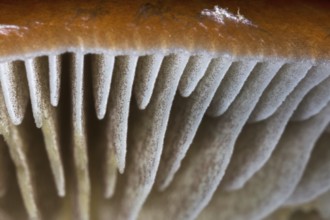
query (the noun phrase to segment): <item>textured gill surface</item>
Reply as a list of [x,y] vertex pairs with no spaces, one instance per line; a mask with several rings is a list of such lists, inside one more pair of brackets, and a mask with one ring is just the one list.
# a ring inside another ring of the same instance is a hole
[[261,168],[268,159],[276,146],[286,126],[287,122],[301,100],[308,91],[330,75],[330,73],[327,66],[320,65],[311,69],[306,77],[300,81],[300,83],[296,86],[294,90],[272,116],[261,122],[247,125],[236,143],[235,152],[228,169],[227,175],[223,181],[223,185],[231,189],[236,189],[241,188],[248,179],[257,171]]
[[218,219],[263,219],[279,208],[294,209],[299,205],[311,202],[326,217],[326,192],[330,190],[329,161],[329,134],[326,130],[330,120],[329,92],[330,65],[326,63],[294,62],[283,60],[250,60],[227,56],[212,57],[208,54],[172,54],[128,55],[70,53],[30,58],[22,61],[0,63],[0,131],[3,137],[0,141],[0,214],[2,219],[56,219],[72,218],[85,220],[92,219]]

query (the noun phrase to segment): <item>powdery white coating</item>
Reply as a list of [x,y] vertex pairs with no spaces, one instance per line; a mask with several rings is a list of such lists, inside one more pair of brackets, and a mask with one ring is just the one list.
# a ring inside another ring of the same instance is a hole
[[[327,125],[330,120],[330,105],[328,105],[320,114],[306,121],[293,123],[289,124],[272,156],[265,166],[241,189],[233,192],[224,192],[218,191],[215,196],[213,201],[210,203],[210,207],[217,207],[218,219],[221,220],[233,219],[238,220],[249,220],[262,219],[281,206],[294,190],[300,179],[307,164],[312,149],[315,143]],[[207,219],[208,211],[213,212],[206,208],[199,219]]]
[[60,95],[60,90],[61,84],[60,86],[61,80],[61,56],[59,55],[50,55],[48,56],[49,68],[49,80],[50,96],[50,100],[51,104],[55,107],[58,106],[59,99]]
[[98,54],[92,56],[92,66],[93,88],[93,92],[95,103],[95,107],[98,120],[99,119],[103,119],[106,113],[106,112],[108,105],[108,100],[111,86],[112,74],[113,74],[114,62],[115,59],[114,56],[108,54],[96,55]]
[[2,91],[9,116],[13,124],[18,125],[22,122],[25,112],[28,101],[28,92],[25,72],[24,65],[19,62],[9,62],[7,63],[0,63],[0,79],[1,83]]
[[[261,153],[253,148],[254,138],[258,138],[268,132],[277,134],[279,130],[279,136],[283,135],[280,130],[283,128],[273,129],[281,124],[284,119],[288,121],[292,119],[292,111],[297,107],[299,102],[307,97],[311,93],[308,88],[312,89],[313,84],[320,86],[329,78],[329,66],[323,64],[317,63],[318,67],[313,67],[307,75],[294,89],[286,98],[284,102],[280,105],[273,115],[263,121],[252,124],[247,124],[246,119],[251,112],[255,103],[262,94],[262,90],[256,96],[256,92],[249,92],[255,88],[251,85],[253,79],[264,76],[257,76],[269,71],[277,71],[282,65],[284,61],[272,62],[273,67],[268,69],[264,67],[264,72],[260,71],[260,66],[266,63],[257,63],[255,69],[251,63],[252,72],[248,76],[243,74],[246,78],[243,77],[239,82],[242,88],[236,88],[239,95],[233,95],[233,100],[228,109],[220,118],[213,119],[203,115],[208,105],[212,100],[213,96],[217,90],[220,82],[220,87],[228,85],[224,81],[231,75],[229,70],[223,79],[219,79],[222,73],[216,71],[212,73],[209,71],[204,72],[202,78],[193,82],[197,84],[188,98],[183,98],[178,94],[179,90],[177,85],[181,83],[180,78],[185,72],[188,68],[189,63],[194,57],[188,57],[196,54],[173,55],[165,58],[163,63],[164,53],[148,55],[150,57],[159,56],[160,72],[152,73],[154,78],[152,79],[148,76],[145,85],[150,93],[150,104],[146,106],[146,109],[142,111],[137,109],[134,102],[130,107],[133,111],[129,113],[129,123],[128,130],[125,134],[128,138],[128,157],[126,161],[128,167],[123,175],[118,175],[114,148],[111,147],[109,151],[104,152],[104,156],[108,158],[106,161],[101,160],[99,164],[92,163],[89,167],[88,162],[88,156],[95,156],[87,151],[87,141],[88,133],[85,124],[94,126],[93,123],[102,124],[105,132],[111,134],[109,131],[110,126],[107,127],[103,125],[114,123],[113,120],[104,120],[104,124],[96,120],[93,116],[87,121],[85,117],[87,104],[93,105],[97,103],[87,103],[89,96],[85,96],[85,86],[89,87],[89,82],[85,82],[84,71],[84,54],[78,53],[74,58],[71,64],[73,68],[72,79],[72,95],[71,100],[73,104],[72,108],[73,112],[73,130],[71,139],[72,141],[73,170],[75,171],[73,181],[70,177],[68,185],[74,184],[74,192],[68,189],[68,197],[60,199],[59,203],[61,213],[57,213],[60,219],[66,217],[73,211],[78,214],[72,217],[79,219],[89,219],[89,210],[91,213],[90,218],[99,218],[101,214],[104,220],[109,218],[120,219],[135,218],[138,214],[139,210],[143,207],[140,218],[144,220],[153,219],[187,219],[194,218],[207,203],[218,184],[224,172],[227,174],[231,173],[230,169],[225,170],[228,163],[234,163],[237,150],[238,142],[247,142],[253,145],[247,145],[250,152],[257,154]],[[42,125],[41,130],[43,137],[43,141],[41,141],[45,148],[48,155],[51,170],[55,179],[56,186],[59,196],[65,195],[65,182],[60,154],[60,135],[62,133],[57,131],[62,128],[56,123],[60,122],[61,118],[57,118],[57,113],[64,114],[69,114],[69,112],[57,111],[61,109],[51,107],[50,87],[51,87],[48,71],[47,64],[51,65],[48,57],[39,57],[33,59],[36,80],[40,85],[37,90],[40,92],[40,100]],[[164,175],[160,164],[158,169],[159,158],[162,158],[162,148],[164,148],[163,156],[167,155],[166,150],[170,140],[180,140],[182,144],[177,144],[178,148],[173,147],[171,158],[176,158],[174,164],[179,165],[180,168],[175,175],[172,182],[168,182],[168,186],[163,193],[157,191],[158,177]],[[26,185],[29,178],[33,184],[34,175],[27,176],[21,184],[22,193],[27,210],[32,210],[34,200],[37,212],[40,211],[41,215],[49,212],[44,208],[44,204],[39,205],[39,201],[37,201],[37,197],[42,190],[35,187]],[[11,124],[7,115],[3,116],[9,110],[0,113],[0,130],[2,134],[17,134],[22,137],[22,141],[16,141],[16,139],[12,141],[13,145],[17,143],[24,143],[24,148],[35,149],[26,144],[27,143],[26,134],[32,137],[33,133],[24,131],[34,127],[34,123],[25,124],[25,119],[23,126],[28,125],[25,130],[18,129],[16,133],[14,131]],[[105,191],[104,196],[111,199],[106,200],[101,197],[100,189],[96,188],[91,189],[90,178],[95,178],[95,173],[89,174],[88,167],[95,171],[95,166],[106,167],[109,169],[103,170],[106,174],[100,174],[102,178],[106,175],[106,179],[100,179],[100,181],[105,180]],[[299,190],[299,185],[311,185],[310,189],[304,190],[299,196],[311,199],[309,195],[318,196],[326,190],[325,181],[318,182],[314,184],[308,184],[313,178],[306,179],[303,184],[303,177],[298,185]],[[211,212],[207,215],[207,219],[218,219],[219,211],[223,212],[218,204],[211,203],[212,208],[206,209]],[[35,155],[26,154],[26,163],[31,172],[34,167]],[[237,58],[233,58],[234,64],[242,63],[242,67],[254,61],[250,59]],[[178,66],[183,65],[179,74],[175,71],[168,71],[173,63]],[[257,128],[256,124],[271,123],[267,121],[269,120],[278,125]],[[109,134],[108,140],[104,140],[99,142],[105,145],[112,142],[113,138]],[[267,151],[266,153],[261,151],[268,161],[270,154],[275,153]],[[270,81],[276,79],[269,75],[262,79]],[[125,54],[119,57],[137,57],[142,60],[142,57],[135,56]],[[315,170],[312,175],[318,176],[323,172]],[[309,164],[305,170],[306,173],[312,171],[311,166]],[[235,206],[228,206],[225,211],[231,209],[238,210]],[[301,155],[297,154],[295,160],[301,162]],[[290,129],[294,132],[299,131],[289,124]],[[134,84],[138,84],[141,80],[135,77]],[[0,104],[0,108],[5,109],[4,100]],[[16,166],[18,173],[22,172],[21,166]],[[232,146],[235,146],[234,151],[234,156],[231,157]],[[125,95],[123,99],[119,93],[118,100],[126,100]],[[98,207],[102,205],[102,210],[94,210],[96,206]],[[250,199],[240,198],[239,202],[243,202]],[[267,85],[260,85],[257,83],[253,86],[262,86],[266,89]],[[324,97],[324,101],[323,105],[326,105],[328,97]],[[256,162],[261,161],[257,158],[256,160],[252,159],[248,161]],[[241,97],[243,90],[246,91],[246,96]],[[148,194],[153,186],[156,186],[150,195]],[[251,90],[244,89],[248,83]],[[317,106],[321,109],[316,113],[317,116],[322,113],[318,112],[324,109]],[[239,163],[244,167],[246,166],[245,161]],[[53,191],[53,184],[50,184],[49,189]],[[141,62],[141,66],[149,64],[146,62]],[[193,138],[194,140],[193,145],[188,144]],[[174,104],[170,101],[175,95]],[[87,60],[87,67],[90,67],[89,59]],[[3,94],[6,90],[2,88],[0,92]],[[93,136],[89,142],[94,144]],[[250,180],[251,182],[257,174],[254,174]],[[218,57],[213,60],[222,59],[225,57]],[[93,80],[102,83],[106,83],[101,80]],[[112,102],[109,99],[108,110]],[[321,122],[317,126],[325,127]],[[243,138],[247,134],[252,138]],[[305,135],[296,135],[296,139]],[[265,213],[263,207],[259,213]],[[77,99],[82,104],[76,105]],[[24,62],[20,62],[23,66],[22,72],[24,69]],[[225,92],[235,86],[223,90]],[[321,71],[315,71],[319,68],[324,69]],[[306,85],[301,87],[303,80]],[[284,199],[291,193],[287,192]],[[125,84],[120,82],[116,85],[120,88],[119,84]],[[72,201],[72,206],[66,205]],[[112,87],[110,94],[115,91]],[[296,93],[294,100],[291,96]],[[321,175],[326,178],[327,173]],[[0,197],[2,191],[0,183]],[[148,197],[146,205],[143,203]],[[197,121],[204,116],[201,122]],[[309,142],[310,138],[304,136]],[[279,195],[280,199],[283,200],[282,195]],[[261,79],[258,83],[265,82]],[[67,122],[62,125],[67,127]],[[245,181],[247,186],[250,181]],[[100,195],[95,195],[96,190]],[[293,91],[297,90],[301,91],[298,93]],[[102,129],[98,125],[96,129]],[[304,157],[306,156],[302,151],[301,153]],[[13,76],[10,71],[9,77]],[[182,151],[181,147],[187,148]],[[261,200],[266,201],[264,196]],[[113,86],[115,83],[111,79]],[[27,82],[23,84],[27,87]],[[291,171],[295,175],[296,171]],[[296,176],[291,178],[301,178]],[[124,71],[119,71],[117,72],[124,73]],[[24,95],[28,96],[27,91]],[[248,103],[252,106],[247,107]],[[320,164],[323,160],[319,159]],[[313,97],[319,97],[317,94]],[[22,103],[13,103],[16,105]],[[241,132],[242,126],[245,126]],[[94,152],[94,146],[91,146]],[[14,68],[17,67],[15,62]],[[131,100],[132,96],[127,99]],[[110,55],[114,58],[114,54]],[[258,75],[255,71],[259,71]],[[320,85],[315,81],[319,81]],[[174,85],[170,84],[174,81]],[[252,100],[252,104],[248,102]],[[296,143],[295,141],[290,147]],[[293,166],[289,168],[295,169]],[[260,188],[264,188],[261,184]],[[25,202],[26,198],[29,202]],[[248,208],[248,212],[252,211]],[[263,59],[258,62],[263,62]],[[268,131],[263,131],[264,128]],[[248,170],[250,165],[247,165]],[[18,206],[17,209],[22,209]],[[318,184],[322,185],[321,188]],[[20,82],[26,82],[21,80]],[[291,187],[296,188],[296,186]]]
[[163,148],[163,152],[156,181],[156,184],[159,189],[164,190],[169,185],[178,169],[180,168],[181,161],[185,156],[188,149],[191,144],[207,108],[208,107],[215,92],[226,73],[230,66],[232,62],[231,57],[224,57],[220,58],[212,59],[206,71],[205,75],[198,84],[196,88],[189,98],[185,99],[179,99],[176,107],[174,104]]
[[125,187],[118,202],[115,203],[119,205],[115,219],[122,220],[131,220],[136,219],[138,214],[148,195],[153,185],[158,167],[162,150],[165,133],[174,96],[177,89],[180,78],[188,61],[189,56],[182,54],[175,55],[170,55],[165,57],[160,70],[156,83],[154,93],[146,110],[142,111],[140,116],[135,119],[132,128],[131,152],[128,158],[130,162],[127,166],[125,173],[126,177],[124,185]]
[[84,220],[90,220],[90,199],[91,189],[90,183],[87,150],[87,143],[85,121],[86,121],[85,116],[84,73],[84,54],[78,53],[72,55],[71,67],[72,87],[72,100],[73,104],[72,108],[73,132],[73,157],[76,182],[77,182],[77,187],[75,190],[75,195],[77,219]]
[[277,71],[264,71],[274,69],[273,66],[278,64],[270,63],[259,63],[251,74],[238,96],[225,114],[217,119],[204,118],[194,143],[191,148],[191,153],[187,156],[187,160],[176,176],[171,185],[165,191],[154,196],[148,205],[148,212],[144,213],[140,219],[195,219],[197,216],[208,203],[223,176],[230,159],[235,141],[243,126],[246,122],[249,116],[262,93]]
[[241,13],[240,15],[239,8],[236,15],[235,15],[227,10],[229,9],[225,9],[220,7],[216,5],[217,6],[214,6],[213,10],[208,9],[204,9],[201,11],[201,15],[209,17],[213,20],[221,24],[225,24],[225,22],[226,20],[233,21],[237,23],[240,23],[248,25],[253,25],[253,23],[249,20],[245,18]]
[[77,130],[78,133],[82,133],[83,129],[84,113],[84,102],[83,104],[84,96],[84,54],[78,53],[72,55],[71,65],[72,91],[73,117],[74,127],[78,129]]
[[255,61],[240,61],[238,62],[234,62],[230,68],[217,90],[207,111],[208,115],[215,117],[219,116],[225,112],[236,97],[241,89],[244,83],[255,66],[257,62]]
[[0,35],[8,35],[15,34],[20,36],[23,37],[23,33],[22,30],[26,30],[29,28],[22,26],[6,24],[0,24]]
[[[315,115],[321,111],[326,105],[330,100],[330,78],[329,78],[323,82],[307,94],[299,105],[297,109],[294,113],[291,119],[292,120],[305,120]],[[329,64],[329,68],[330,70],[330,66]]]
[[[314,87],[320,83],[330,75],[326,65],[322,65],[311,68],[307,75],[296,87],[292,93],[288,96],[284,102],[270,118],[261,122],[246,125],[236,143],[234,153],[227,171],[227,176],[226,174],[221,185],[222,188],[228,190],[234,190],[242,188],[245,183],[264,165],[271,155],[283,132],[287,123],[297,106],[308,92]],[[291,75],[296,73],[287,73]]]
[[115,153],[118,169],[120,173],[124,172],[126,160],[127,142],[128,117],[133,84],[138,56],[117,56],[116,59],[114,69],[112,88],[110,96],[107,119],[109,123],[108,131],[110,136],[108,146],[108,150],[113,149]]
[[329,170],[330,166],[330,149],[329,145],[330,141],[330,134],[324,134],[320,139],[313,150],[311,157],[305,170],[304,174],[299,183],[292,194],[289,198],[285,203],[285,205],[297,205],[309,202],[317,198],[317,197],[330,190],[330,174]]
[[42,123],[41,130],[43,134],[45,142],[45,146],[47,154],[50,164],[58,194],[60,196],[65,196],[65,183],[64,170],[61,157],[59,130],[60,129],[58,123],[57,113],[55,109],[51,104],[48,94],[50,94],[50,85],[48,84],[49,60],[45,57],[38,57],[33,60],[35,79],[38,84],[37,90],[39,91],[38,96],[39,104],[37,105],[41,107],[41,117]]
[[145,56],[139,58],[136,71],[135,83],[134,88],[134,92],[136,99],[138,107],[142,110],[145,109],[150,101],[151,96],[154,89],[155,82],[159,72],[164,56],[160,54],[155,54],[151,55]]
[[256,106],[249,119],[250,122],[260,121],[265,119],[272,115],[278,108],[282,104],[285,99],[293,90],[300,80],[304,78],[308,71],[311,66],[311,64],[307,62],[297,62],[295,63],[285,64],[280,70],[279,72],[271,83],[267,88]]
[[[56,185],[59,195],[64,196],[65,192],[65,183],[63,167],[60,154],[60,146],[58,132],[58,127],[55,110],[51,106],[49,96],[49,86],[47,82],[48,72],[47,60],[46,57],[39,57],[26,61],[25,66],[26,64],[28,82],[30,89],[30,98],[35,119],[37,126],[42,128],[42,131],[45,138],[45,145]],[[24,86],[20,89],[15,87],[22,85],[25,81],[24,71],[20,70],[18,73],[16,68],[25,68],[23,67],[14,67],[12,72],[7,73],[12,77],[7,79],[18,81],[16,80],[22,80],[12,85],[13,87],[10,86],[11,84],[4,86],[9,89],[2,94],[4,94],[14,89],[20,92],[24,92]],[[18,104],[26,106],[27,98],[28,94],[18,94],[18,96],[10,101],[17,101],[16,105]],[[15,75],[19,75],[18,79]],[[21,97],[26,97],[25,100]]]
[[16,25],[1,24],[0,27],[2,29],[12,29],[19,30],[20,28],[20,26]]
[[187,97],[191,95],[191,94],[194,90],[201,79],[204,75],[212,59],[212,58],[206,55],[195,55],[197,56],[192,56],[189,60],[187,65],[184,71],[179,84],[179,88],[178,88],[180,93],[183,97]]
[[[65,184],[63,167],[60,154],[60,146],[58,134],[58,129],[57,125],[55,121],[56,114],[52,108],[50,102],[48,95],[50,90],[47,81],[48,70],[47,61],[46,57],[37,57],[37,58],[26,60],[25,63],[30,95],[31,102],[33,114],[37,127],[42,127],[42,131],[45,138],[46,136],[45,142],[46,150],[50,161],[51,167],[56,185],[59,195],[64,196],[65,192]],[[44,122],[47,125],[43,126]]]
[[42,125],[42,98],[41,89],[40,74],[38,70],[38,66],[37,61],[38,63],[37,58],[33,58],[35,59],[29,59],[25,61],[26,70],[29,89],[30,97],[32,108],[32,110],[36,125],[39,129]]

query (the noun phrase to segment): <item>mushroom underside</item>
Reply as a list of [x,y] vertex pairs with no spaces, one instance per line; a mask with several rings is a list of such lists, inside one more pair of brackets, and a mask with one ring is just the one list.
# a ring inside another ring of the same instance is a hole
[[330,201],[330,135],[329,131],[330,113],[330,63],[279,59],[242,58],[222,55],[180,53],[124,54],[71,52],[62,54],[50,54],[0,63],[0,134],[0,197],[1,219],[142,219],[224,219],[244,220],[265,219],[299,219],[300,211],[322,219],[329,219]]

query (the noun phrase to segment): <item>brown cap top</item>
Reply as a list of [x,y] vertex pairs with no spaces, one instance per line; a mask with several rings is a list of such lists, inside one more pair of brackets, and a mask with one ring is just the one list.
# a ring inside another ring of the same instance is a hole
[[226,1],[186,0],[181,1],[173,0],[155,1],[139,0],[125,1],[113,0],[107,1],[101,0],[92,2],[79,0],[67,1],[22,0],[18,1],[8,0],[0,0],[0,60],[13,58],[23,55],[27,56],[52,52],[74,51],[78,50],[87,51],[95,51],[108,50],[118,53],[132,52],[147,53],[157,50],[166,53],[173,51],[184,50],[192,53],[205,51],[213,53],[226,53],[239,56],[276,57],[294,59],[330,60],[330,2],[326,0],[250,0],[230,0]]

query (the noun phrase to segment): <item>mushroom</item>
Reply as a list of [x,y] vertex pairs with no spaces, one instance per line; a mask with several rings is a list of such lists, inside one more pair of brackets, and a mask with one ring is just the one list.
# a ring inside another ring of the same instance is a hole
[[94,219],[143,220],[161,219],[242,220],[274,219],[329,218],[330,174],[329,130],[330,122],[330,78],[329,5],[326,0],[282,2],[233,0],[216,4],[211,1],[151,1],[139,0],[132,2],[115,1],[87,2],[76,1],[19,1],[15,4],[0,2],[0,220],[20,219],[43,220],[69,219],[86,220]]

